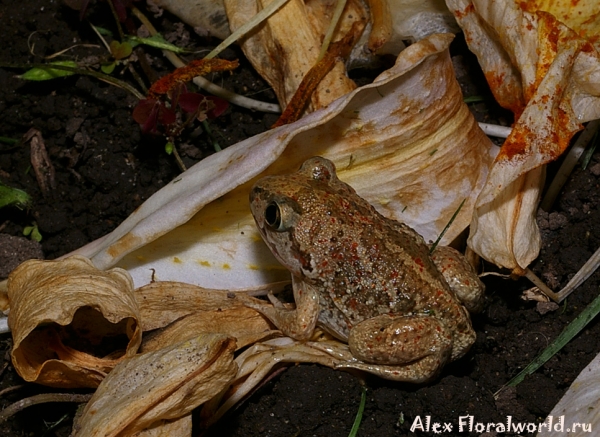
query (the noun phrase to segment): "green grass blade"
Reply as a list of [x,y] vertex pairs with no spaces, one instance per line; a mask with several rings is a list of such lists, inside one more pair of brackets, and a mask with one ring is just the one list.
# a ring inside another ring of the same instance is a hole
[[515,386],[521,382],[524,378],[537,370],[553,356],[559,351],[583,329],[589,322],[593,320],[600,311],[600,295],[598,295],[593,302],[588,305],[561,333],[550,345],[527,366],[518,374],[509,381],[505,386]]
[[35,67],[16,77],[26,80],[35,81],[43,81],[73,75],[73,72],[62,69],[52,68],[52,66],[67,67],[76,68],[77,64],[73,61],[58,61],[48,64],[44,67]]
[[362,390],[361,399],[357,413],[353,425],[349,434],[349,437],[356,437],[359,428],[361,423],[365,405],[366,403],[366,395],[367,389],[363,385]]

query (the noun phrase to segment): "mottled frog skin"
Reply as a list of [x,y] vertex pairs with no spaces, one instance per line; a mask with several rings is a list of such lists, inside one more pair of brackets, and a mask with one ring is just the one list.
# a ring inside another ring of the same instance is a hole
[[423,238],[409,226],[382,216],[349,186],[338,179],[332,162],[316,156],[306,161],[298,172],[288,175],[265,177],[257,182],[250,193],[251,210],[262,237],[277,259],[291,271],[296,309],[287,309],[274,298],[275,305],[258,307],[284,334],[299,340],[308,340],[317,324],[332,335],[348,343],[352,355],[367,370],[391,379],[414,382],[422,382],[432,379],[447,362],[462,357],[474,342],[475,335],[466,306],[472,310],[481,309],[483,286],[461,254],[450,248],[437,248],[432,257]]

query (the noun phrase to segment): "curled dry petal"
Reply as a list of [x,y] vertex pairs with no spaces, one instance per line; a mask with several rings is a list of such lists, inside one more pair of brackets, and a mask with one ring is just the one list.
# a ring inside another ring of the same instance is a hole
[[539,168],[560,156],[567,147],[572,136],[582,127],[581,123],[600,117],[600,12],[595,1],[572,2],[563,0],[554,2],[540,1],[447,0],[448,5],[465,33],[467,43],[477,56],[498,103],[514,112],[516,121],[491,170],[488,180],[479,197],[469,244],[480,255],[498,265],[522,272],[539,252],[539,232],[534,221],[544,174]]
[[75,437],[126,437],[152,426],[158,421],[178,419],[189,414],[194,408],[210,399],[227,385],[235,375],[237,367],[233,359],[235,340],[221,334],[203,334],[194,338],[183,341],[158,351],[145,353],[123,361],[107,376],[85,408],[75,429]]
[[118,268],[101,272],[86,258],[75,256],[59,261],[46,261],[32,260],[24,262],[11,273],[8,280],[8,295],[11,309],[8,320],[12,332],[14,344],[11,355],[16,370],[25,380],[56,387],[96,387],[113,367],[124,358],[135,354],[141,342],[140,316],[138,306],[133,294],[133,281],[127,272]]

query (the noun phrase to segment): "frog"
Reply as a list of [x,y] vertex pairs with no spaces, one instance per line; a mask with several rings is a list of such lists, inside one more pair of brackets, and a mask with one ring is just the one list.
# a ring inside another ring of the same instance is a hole
[[482,308],[484,287],[477,275],[461,253],[449,247],[440,246],[430,254],[431,248],[420,234],[406,224],[383,216],[367,201],[359,196],[353,188],[338,178],[334,164],[324,157],[312,157],[304,162],[297,173],[265,176],[256,182],[250,191],[250,208],[260,235],[275,257],[291,274],[295,307],[284,304],[273,295],[269,295],[272,305],[253,305],[285,335],[299,341],[308,341],[317,326],[335,338],[347,344],[354,363],[339,366],[356,368],[394,380],[421,383],[434,379],[446,364],[465,355],[476,339],[468,310],[477,311]]

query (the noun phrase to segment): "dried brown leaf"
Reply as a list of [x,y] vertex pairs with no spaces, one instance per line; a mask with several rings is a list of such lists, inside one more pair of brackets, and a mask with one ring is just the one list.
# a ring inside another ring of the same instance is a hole
[[8,280],[8,295],[11,309],[8,320],[12,332],[14,345],[11,355],[16,370],[25,380],[56,387],[96,387],[113,367],[124,358],[135,354],[141,342],[140,316],[138,306],[133,295],[133,281],[127,272],[119,268],[103,271],[96,269],[88,259],[78,256],[74,256],[60,261],[28,260],[12,272]]
[[142,345],[142,352],[155,351],[183,340],[188,339],[203,333],[213,333],[217,331],[231,337],[236,338],[238,349],[272,336],[277,335],[280,331],[273,330],[272,326],[265,317],[253,309],[244,307],[240,307],[223,310],[203,311],[192,314],[176,321],[167,327],[146,337]]
[[[243,301],[235,296],[245,297],[247,293],[243,292],[234,293],[221,290],[208,289],[187,283],[162,281],[151,283],[135,290],[135,297],[139,304],[143,331],[148,331],[164,327],[179,319],[194,313],[212,311],[222,311],[228,309],[243,307]],[[263,289],[275,292],[281,290],[287,282],[263,287]]]
[[142,430],[153,426],[157,421],[172,420],[188,415],[194,408],[208,400],[225,388],[236,374],[237,366],[232,359],[235,348],[235,340],[220,334],[204,334],[154,352],[145,353],[123,361],[107,376],[87,405],[75,429],[74,437],[123,437],[133,435]]

